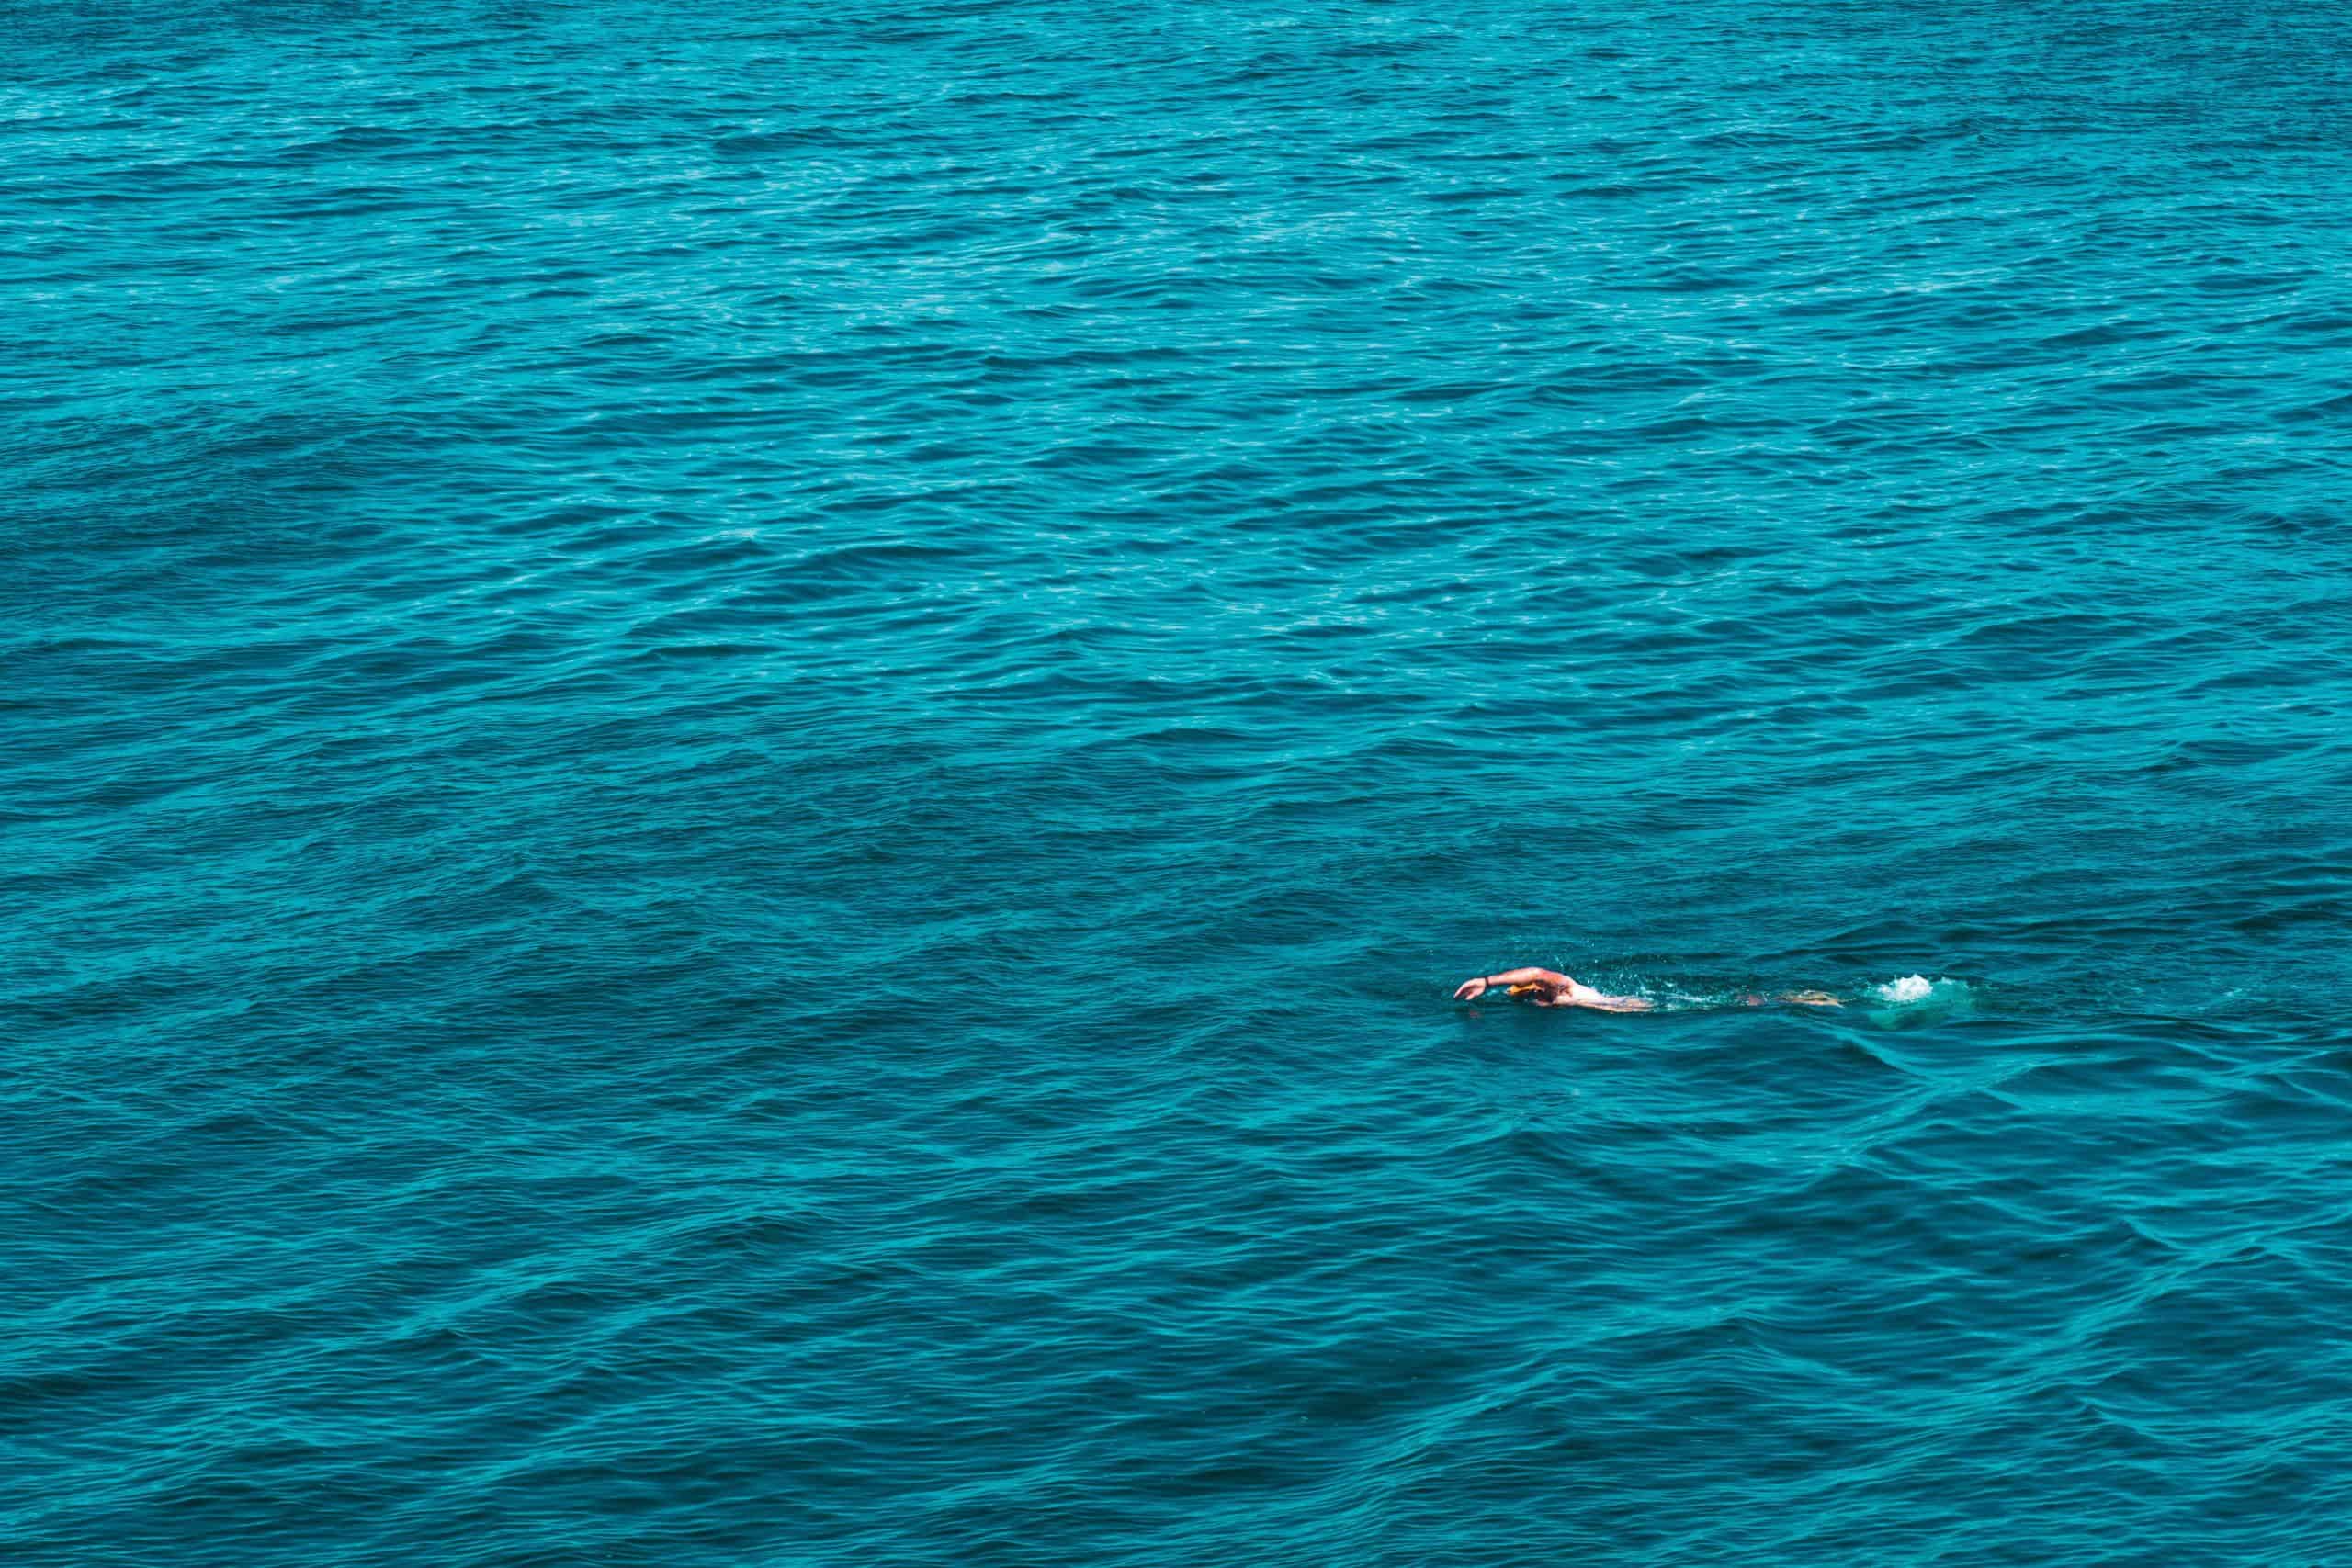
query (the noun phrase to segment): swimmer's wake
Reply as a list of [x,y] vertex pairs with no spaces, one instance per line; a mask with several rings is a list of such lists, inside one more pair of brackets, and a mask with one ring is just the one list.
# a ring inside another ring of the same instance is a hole
[[[1579,983],[1565,974],[1536,967],[1522,967],[1465,980],[1454,992],[1455,1000],[1473,1001],[1498,984],[1506,988],[1505,995],[1546,1007],[1581,1007],[1614,1012],[1655,1011],[1655,1004],[1645,998],[1609,995]],[[1759,1006],[1770,1003],[1837,1008],[1844,1006],[1842,999],[1826,991],[1808,990],[1770,994],[1751,993],[1740,997],[1738,1005]]]

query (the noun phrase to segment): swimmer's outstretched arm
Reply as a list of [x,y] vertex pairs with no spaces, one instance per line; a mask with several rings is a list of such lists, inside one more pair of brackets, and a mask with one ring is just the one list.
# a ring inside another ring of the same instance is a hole
[[1643,998],[1610,996],[1580,985],[1565,974],[1538,967],[1521,967],[1465,981],[1454,993],[1456,999],[1473,1000],[1496,985],[1507,986],[1514,995],[1524,989],[1530,992],[1529,999],[1540,1006],[1573,1006],[1615,1012],[1652,1011],[1654,1004]]
[[1491,987],[1535,983],[1564,988],[1575,984],[1570,977],[1563,974],[1538,967],[1521,967],[1464,981],[1453,995],[1455,999],[1465,1000],[1475,999]]

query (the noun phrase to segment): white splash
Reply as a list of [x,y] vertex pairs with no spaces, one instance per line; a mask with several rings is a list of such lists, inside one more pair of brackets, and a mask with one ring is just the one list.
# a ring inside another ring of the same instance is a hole
[[1887,1002],[1901,1004],[1921,1001],[1928,998],[1939,982],[1931,982],[1921,975],[1914,974],[1871,988],[1871,994]]

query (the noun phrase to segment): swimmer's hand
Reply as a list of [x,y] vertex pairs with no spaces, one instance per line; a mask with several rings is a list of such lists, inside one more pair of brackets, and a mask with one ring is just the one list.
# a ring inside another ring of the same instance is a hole
[[1488,989],[1488,981],[1483,976],[1465,980],[1453,994],[1453,999],[1461,1001],[1474,1000]]

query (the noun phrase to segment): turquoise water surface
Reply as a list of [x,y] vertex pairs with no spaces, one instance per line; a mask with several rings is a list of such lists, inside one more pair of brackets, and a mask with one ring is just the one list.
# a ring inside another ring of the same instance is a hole
[[[65,3],[8,11],[0,138],[0,1558],[45,1564],[793,1565],[2352,1563],[2352,12],[2322,4],[1156,4]],[[1526,963],[1653,999],[1648,1017],[1451,1001],[1460,979]],[[1841,992],[1838,1011],[1728,1005],[1794,986]]]

